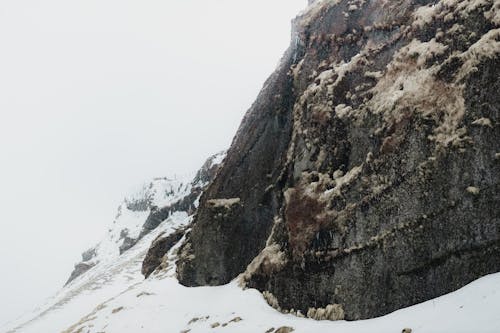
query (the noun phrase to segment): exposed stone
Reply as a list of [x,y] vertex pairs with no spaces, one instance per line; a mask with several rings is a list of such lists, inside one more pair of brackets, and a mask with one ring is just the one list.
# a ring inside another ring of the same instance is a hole
[[82,262],[79,263],[75,265],[73,270],[70,276],[65,284],[65,286],[81,275],[88,271],[91,268],[97,264],[93,260],[96,256],[96,249],[94,248],[90,248],[90,249],[82,253]]
[[120,238],[122,241],[121,245],[119,247],[119,251],[120,255],[132,247],[138,242],[139,238],[132,238],[128,236],[128,231],[127,229],[123,229],[120,234]]
[[82,261],[89,261],[93,259],[96,255],[96,249],[94,248],[92,248],[82,253]]
[[134,200],[126,200],[126,208],[132,211],[146,211],[150,208],[151,202],[151,198],[147,197],[143,198]]
[[[202,197],[192,230],[182,248],[177,267],[180,282],[188,286],[225,284],[243,272],[241,281],[270,295],[282,310],[306,313],[311,307],[325,319],[328,305],[338,305],[347,321],[375,317],[451,292],[484,275],[500,271],[500,227],[500,168],[497,155],[500,150],[500,72],[500,25],[493,0],[424,1],[360,1],[354,8],[351,0],[315,2],[294,21],[292,43],[276,72],[269,78],[254,104],[245,116],[221,169]],[[240,198],[238,204],[217,206],[213,202],[222,198]]]
[[207,316],[204,316],[206,317],[195,317],[191,319],[188,323],[188,325],[190,325],[199,321],[205,321],[209,319],[211,317]]
[[112,310],[112,314],[115,314],[123,310],[124,308],[125,307],[122,306],[118,307]]
[[222,152],[210,157],[203,165],[197,173],[191,184],[192,186],[191,193],[173,204],[163,207],[151,207],[151,211],[143,226],[143,229],[139,237],[139,239],[152,230],[153,230],[170,215],[174,212],[179,211],[186,211],[189,215],[193,214],[196,208],[196,202],[203,191],[217,173],[221,165],[220,157],[224,156],[224,152]]
[[281,327],[275,330],[275,333],[290,333],[294,331],[294,328],[292,327],[285,326]]
[[149,296],[153,295],[155,294],[151,293],[143,291],[144,292],[141,292],[135,296],[137,297],[140,298],[138,297]]
[[69,278],[65,284],[65,286],[71,282],[79,276],[86,272],[94,266],[95,266],[95,263],[89,262],[81,262],[77,264],[76,264]]
[[207,159],[207,160],[200,169],[193,180],[193,184],[202,187],[212,181],[216,175],[225,157],[225,152],[220,152],[214,155]]
[[152,243],[148,251],[142,264],[142,268],[141,273],[147,278],[150,274],[154,272],[156,268],[160,265],[165,254],[184,236],[185,230],[183,229],[179,229],[167,235],[167,236],[163,233],[158,236]]

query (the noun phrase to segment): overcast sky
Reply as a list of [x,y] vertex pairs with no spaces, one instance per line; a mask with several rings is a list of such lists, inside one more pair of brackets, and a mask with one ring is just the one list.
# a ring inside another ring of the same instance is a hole
[[290,40],[290,20],[307,4],[304,0],[0,0],[0,316],[0,324],[31,310],[63,285],[82,251],[98,241],[115,215],[117,206],[129,189],[153,177],[194,172],[209,155],[228,147],[243,115],[255,98],[264,81],[274,69]]

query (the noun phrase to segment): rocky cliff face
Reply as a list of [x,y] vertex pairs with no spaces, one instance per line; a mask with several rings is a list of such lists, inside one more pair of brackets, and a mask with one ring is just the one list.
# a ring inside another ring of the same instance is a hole
[[500,94],[500,0],[400,0],[396,1],[374,0],[315,1],[293,23],[292,43],[276,72],[269,78],[258,98],[245,117],[229,151],[223,166],[201,199],[194,226],[182,248],[177,267],[179,279],[185,285],[216,285],[228,282],[239,274],[245,284],[263,291],[271,305],[286,311],[293,309],[314,318],[330,309],[350,320],[374,317],[450,292],[483,275],[500,270]]

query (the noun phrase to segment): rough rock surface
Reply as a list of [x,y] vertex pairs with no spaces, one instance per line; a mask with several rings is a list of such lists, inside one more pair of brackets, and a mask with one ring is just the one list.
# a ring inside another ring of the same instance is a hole
[[72,281],[79,276],[83,274],[96,265],[94,264],[96,263],[82,261],[84,262],[77,263],[76,265],[75,265],[73,270],[65,285],[69,284]]
[[153,241],[148,251],[142,264],[142,268],[141,273],[147,278],[150,274],[154,272],[155,270],[161,263],[165,254],[182,238],[185,233],[185,229],[179,229],[172,233],[167,235],[161,234]]
[[347,320],[375,317],[453,291],[483,275],[500,270],[500,93],[500,1],[496,0],[371,0],[326,0],[314,2],[295,20],[291,45],[277,70],[267,81],[257,100],[245,116],[221,169],[201,199],[194,226],[182,248],[177,266],[179,279],[185,286],[224,284],[242,273],[243,282],[273,296],[279,308],[307,313],[309,308],[325,308],[334,304],[341,306]]
[[147,234],[149,231],[154,229],[171,214],[176,211],[184,211],[191,215],[196,211],[196,202],[203,191],[215,176],[219,168],[225,153],[221,152],[210,157],[197,172],[191,184],[191,192],[179,200],[170,205],[162,207],[152,207],[151,212],[143,226],[143,229],[141,235]]

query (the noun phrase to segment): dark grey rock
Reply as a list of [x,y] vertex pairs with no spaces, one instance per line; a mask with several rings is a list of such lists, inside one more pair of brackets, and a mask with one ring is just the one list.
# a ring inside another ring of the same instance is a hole
[[[338,3],[327,1],[316,4],[295,21],[291,45],[277,70],[266,83],[257,100],[245,116],[221,169],[202,197],[192,230],[183,246],[177,265],[179,280],[187,286],[225,284],[241,273],[247,285],[272,294],[282,310],[296,309],[306,314],[309,308],[325,308],[333,303],[341,306],[348,320],[371,318],[451,292],[484,275],[500,271],[500,164],[497,156],[500,151],[500,64],[497,25],[489,12],[494,10],[494,2],[489,0],[474,8],[462,9],[435,1],[365,1],[355,6],[344,0]],[[420,17],[417,8],[434,3],[435,13]],[[232,205],[213,204],[236,198]]]
[[[196,209],[196,202],[203,191],[213,179],[221,166],[217,161],[224,152],[221,152],[210,157],[204,164],[197,173],[191,184],[192,186],[191,192],[183,198],[171,205],[160,208],[153,207],[150,214],[143,226],[139,239],[154,229],[172,213],[178,211],[185,211],[190,215],[194,213]],[[153,242],[144,260],[143,265],[142,272],[147,278],[160,264],[163,257],[170,249],[174,245],[181,239],[185,232],[184,228],[166,236],[162,235]]]
[[150,274],[154,272],[156,268],[160,265],[164,256],[183,236],[185,232],[183,228],[168,235],[160,234],[152,243],[146,255],[142,265],[142,274],[147,278]]
[[96,248],[92,248],[82,253],[82,262],[76,264],[70,276],[65,284],[66,285],[68,284],[79,276],[87,271],[94,266],[95,266],[95,263],[91,261],[96,255]]
[[207,160],[196,174],[194,179],[192,183],[194,187],[203,187],[213,180],[216,174],[219,169],[220,165],[217,160],[221,157],[225,155],[225,152],[220,152],[214,155],[207,159]]
[[[219,284],[226,283],[244,269],[263,247],[271,229],[273,218],[279,210],[281,194],[279,180],[283,179],[281,174],[284,164],[292,127],[292,117],[291,112],[295,98],[293,90],[293,81],[287,73],[296,49],[292,48],[285,55],[279,69],[265,82],[264,87],[256,101],[245,116],[226,158],[215,179],[202,196],[201,203],[196,216],[196,227],[192,230],[184,247],[184,259],[179,262],[178,271],[181,282],[190,285]],[[238,214],[232,213],[215,221],[213,207],[206,203],[212,199],[229,199],[240,198]],[[188,255],[189,251],[194,251],[196,256]],[[228,232],[222,233],[222,228]]]
[[76,264],[73,271],[65,284],[65,286],[67,285],[81,275],[86,272],[94,266],[96,265],[93,263],[83,262],[79,262],[81,263]]
[[202,192],[213,178],[216,174],[220,166],[218,163],[215,163],[217,158],[225,152],[221,152],[210,157],[206,161],[197,173],[191,184],[192,186],[190,193],[184,197],[170,205],[159,207],[149,205],[150,212],[146,220],[143,225],[141,232],[137,238],[130,238],[126,235],[122,236],[123,241],[120,247],[120,254],[126,251],[136,244],[143,237],[150,232],[155,229],[174,212],[184,211],[191,215],[195,212],[196,209],[195,204]]
[[121,231],[120,236],[121,244],[119,247],[119,251],[120,255],[132,247],[137,243],[140,238],[135,238],[129,237],[128,229],[125,229]]

